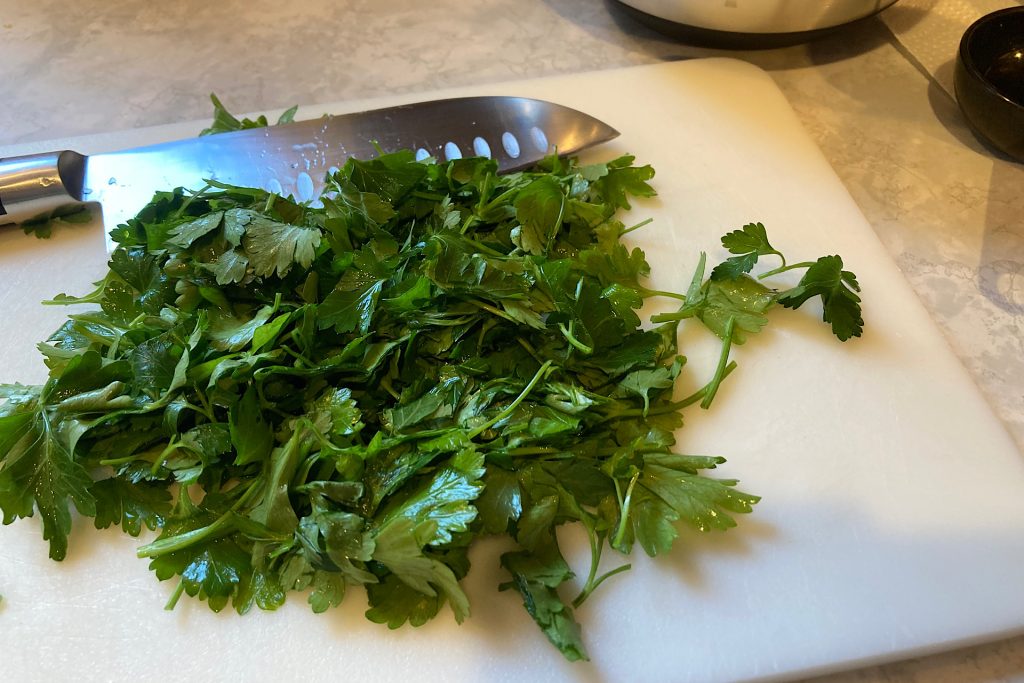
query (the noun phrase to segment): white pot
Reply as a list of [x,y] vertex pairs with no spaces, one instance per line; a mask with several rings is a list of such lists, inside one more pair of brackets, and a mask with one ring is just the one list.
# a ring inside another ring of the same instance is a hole
[[786,34],[825,30],[872,15],[895,3],[897,0],[618,0],[624,4],[652,16],[689,27],[733,33],[752,34]]

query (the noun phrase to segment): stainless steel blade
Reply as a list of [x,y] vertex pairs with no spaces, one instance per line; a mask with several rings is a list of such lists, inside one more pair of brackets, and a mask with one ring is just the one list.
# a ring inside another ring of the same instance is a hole
[[344,164],[348,157],[369,158],[377,155],[378,147],[385,152],[401,149],[415,150],[418,157],[448,160],[465,156],[487,156],[496,160],[500,171],[511,171],[531,165],[556,149],[561,154],[572,154],[584,148],[616,137],[619,132],[593,117],[558,104],[520,97],[486,96],[434,101],[195,138],[87,157],[81,200],[102,204],[105,224],[112,227],[132,216],[150,200],[155,191],[182,187],[199,190],[207,179],[267,189],[303,201],[316,201],[329,171]]

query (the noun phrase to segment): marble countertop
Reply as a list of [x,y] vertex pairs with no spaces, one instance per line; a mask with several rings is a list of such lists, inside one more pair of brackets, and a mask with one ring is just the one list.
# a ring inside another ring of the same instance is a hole
[[[726,52],[694,48],[671,41],[625,17],[610,0],[439,0],[415,5],[397,0],[309,0],[289,6],[269,0],[171,3],[40,0],[0,0],[0,49],[4,102],[0,112],[0,146],[209,117],[208,92],[216,92],[233,111],[258,111],[289,106],[597,70],[701,56],[733,56],[758,64],[772,75],[1024,452],[1024,219],[1024,166],[1004,159],[980,144],[967,128],[953,99],[877,18],[809,46],[754,52]],[[1024,680],[1024,637],[928,657],[820,678],[820,683],[887,681],[898,683],[974,683]],[[896,5],[888,13],[917,11],[917,7]]]

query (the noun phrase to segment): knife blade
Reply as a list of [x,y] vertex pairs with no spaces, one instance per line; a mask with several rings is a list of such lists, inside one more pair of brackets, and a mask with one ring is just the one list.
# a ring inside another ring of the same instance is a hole
[[83,202],[99,202],[105,226],[113,227],[135,215],[158,191],[177,187],[199,191],[209,179],[240,186],[258,187],[303,201],[316,203],[328,172],[343,165],[349,156],[369,160],[381,151],[414,150],[418,159],[450,160],[469,155],[494,158],[501,173],[527,168],[552,152],[569,155],[618,136],[618,131],[592,116],[555,103],[528,98],[501,96],[478,96],[424,102],[199,137],[91,156],[64,151],[0,159],[0,224],[15,223],[51,216]]

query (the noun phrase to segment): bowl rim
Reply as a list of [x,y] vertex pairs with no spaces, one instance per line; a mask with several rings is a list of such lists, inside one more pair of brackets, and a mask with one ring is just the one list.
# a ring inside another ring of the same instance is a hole
[[1024,105],[1009,98],[998,89],[983,75],[971,56],[969,47],[977,30],[982,26],[1007,15],[1016,14],[1024,15],[1024,6],[1018,6],[1001,9],[982,16],[973,22],[966,30],[961,39],[958,50],[959,61],[968,73],[989,92],[1019,110],[1024,111]]
[[[825,25],[802,28],[793,28],[765,31],[743,28],[716,26],[712,17],[712,24],[697,22],[709,20],[706,14],[710,5],[712,11],[719,11],[723,0],[693,0],[689,2],[681,2],[677,0],[615,0],[620,4],[634,10],[658,19],[690,29],[737,37],[796,37],[804,34],[825,33],[837,30],[854,23],[867,20],[896,4],[900,0],[874,0],[875,6],[867,10],[859,9],[850,16]],[[666,4],[672,12],[678,12],[677,6],[686,5],[682,12],[692,14],[688,19],[665,15],[664,9]],[[845,7],[865,0],[847,0],[844,2],[831,3]],[[729,7],[732,3],[727,2],[725,6]],[[696,4],[696,8],[688,7]],[[779,2],[784,5],[792,4]]]

